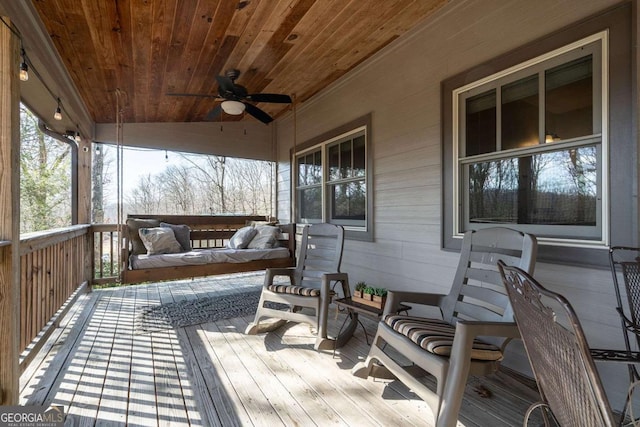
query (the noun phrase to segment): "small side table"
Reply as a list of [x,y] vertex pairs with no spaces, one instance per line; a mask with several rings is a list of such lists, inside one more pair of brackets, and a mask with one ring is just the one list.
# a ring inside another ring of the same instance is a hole
[[[368,335],[365,327],[358,318],[359,314],[378,320],[382,319],[383,310],[364,304],[353,301],[351,297],[344,298],[340,298],[333,301],[336,305],[338,309],[345,309],[349,312],[349,317],[354,318],[362,326],[367,344],[370,345]],[[400,304],[397,311],[398,313],[403,312],[407,312],[412,308],[409,306],[404,304]],[[338,334],[339,336],[346,323],[347,318],[345,318]]]

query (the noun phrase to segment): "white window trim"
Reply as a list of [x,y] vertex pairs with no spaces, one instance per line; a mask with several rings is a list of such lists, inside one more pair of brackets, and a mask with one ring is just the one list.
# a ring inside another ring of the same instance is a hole
[[608,59],[608,29],[587,37],[501,71],[456,89],[452,90],[452,148],[453,218],[453,238],[462,238],[463,233],[460,229],[461,217],[462,212],[460,208],[459,155],[460,138],[459,131],[459,99],[461,94],[475,88],[492,82],[574,50],[594,42],[600,42],[601,50],[601,144],[602,148],[601,173],[601,209],[602,227],[600,240],[590,240],[555,238],[542,237],[537,240],[543,243],[559,246],[607,249],[610,241],[609,210],[610,199],[609,194],[609,125],[608,121],[609,111],[609,99],[608,84],[609,80]]

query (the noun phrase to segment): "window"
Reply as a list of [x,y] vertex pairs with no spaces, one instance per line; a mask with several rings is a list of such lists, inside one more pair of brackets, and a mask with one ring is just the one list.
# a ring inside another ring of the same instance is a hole
[[295,191],[296,221],[300,223],[308,223],[327,222],[344,226],[348,237],[367,240],[371,239],[371,192],[370,185],[371,167],[368,158],[370,139],[370,117],[367,116],[305,143],[295,154]]
[[455,199],[459,208],[454,213],[454,234],[460,234],[467,230],[502,225],[536,234],[540,239],[555,243],[607,245],[607,189],[603,178],[607,176],[607,140],[603,125],[606,114],[606,83],[602,66],[606,50],[606,33],[603,32],[483,79],[453,90],[454,161]]
[[538,236],[538,261],[594,267],[608,267],[608,246],[638,246],[637,161],[637,135],[634,118],[638,113],[633,101],[635,90],[632,62],[632,12],[630,3],[624,3],[464,71],[442,82],[442,180],[443,184],[442,247],[458,251],[464,230],[500,225],[532,232]]

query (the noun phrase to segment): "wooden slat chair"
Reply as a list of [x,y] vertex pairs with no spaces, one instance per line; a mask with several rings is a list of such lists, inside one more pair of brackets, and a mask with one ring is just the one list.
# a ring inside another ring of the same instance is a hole
[[535,376],[542,401],[531,405],[525,416],[525,427],[532,411],[540,406],[549,408],[558,426],[574,426],[613,427],[615,423],[614,417],[592,357],[580,323],[570,303],[561,295],[547,290],[528,274],[520,269],[499,263],[499,268],[509,295],[517,323]]
[[[314,348],[318,350],[332,350],[344,344],[353,333],[358,322],[353,318],[338,338],[329,338],[327,331],[328,308],[334,294],[333,286],[341,282],[342,292],[345,297],[350,297],[350,292],[347,273],[340,273],[344,239],[343,227],[325,223],[309,225],[303,230],[297,266],[289,268],[271,268],[266,270],[264,285],[254,321],[246,329],[245,334],[255,334],[272,331],[282,326],[288,321],[306,323],[317,329],[317,336]],[[289,310],[272,309],[267,302],[285,304],[289,306]],[[289,276],[289,284],[276,284],[273,279],[278,276]],[[264,318],[275,318],[280,320],[260,323]],[[313,308],[312,315],[301,308]]]
[[[388,295],[384,312],[371,348],[365,361],[357,364],[352,370],[352,374],[364,378],[370,376],[388,378],[396,377],[430,405],[438,426],[455,426],[468,375],[486,375],[496,371],[503,356],[503,351],[510,339],[518,335],[506,293],[496,266],[497,261],[501,259],[511,264],[515,264],[529,271],[533,271],[537,252],[537,242],[534,236],[505,228],[490,228],[465,233],[461,250],[459,264],[450,293],[446,295],[412,292],[391,291]],[[434,306],[440,308],[441,319],[395,314],[400,303]],[[437,389],[435,393],[417,378],[425,372],[434,376],[437,382]],[[402,365],[389,351],[390,347],[413,363],[407,367]]]

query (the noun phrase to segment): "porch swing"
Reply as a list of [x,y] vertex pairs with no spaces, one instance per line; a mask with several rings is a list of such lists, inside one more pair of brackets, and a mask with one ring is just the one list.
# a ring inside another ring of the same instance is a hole
[[205,276],[264,270],[271,268],[291,267],[295,265],[295,224],[278,224],[271,216],[249,215],[168,215],[128,214],[125,221],[123,210],[123,145],[121,92],[117,90],[116,138],[117,154],[117,230],[121,240],[121,249],[118,254],[118,263],[120,267],[120,282],[124,284],[181,279]]

